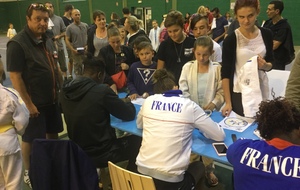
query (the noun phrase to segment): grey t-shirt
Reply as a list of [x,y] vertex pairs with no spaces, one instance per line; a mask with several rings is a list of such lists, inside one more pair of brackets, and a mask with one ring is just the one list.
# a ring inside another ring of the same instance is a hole
[[81,22],[77,25],[74,23],[71,24],[67,27],[66,31],[66,35],[69,39],[74,49],[78,48],[79,47],[85,47],[87,44],[87,35],[88,25],[85,23]]
[[109,44],[108,42],[108,38],[107,36],[104,38],[99,38],[94,34],[93,44],[94,44],[95,49],[94,56],[97,57],[99,53],[101,48]]
[[[54,35],[54,36],[59,35],[64,32],[66,31],[66,27],[61,17],[57,16],[58,15],[54,15],[50,18],[54,25],[53,27],[52,25],[52,29],[51,29]],[[62,38],[56,41],[57,45],[60,50],[63,49]]]

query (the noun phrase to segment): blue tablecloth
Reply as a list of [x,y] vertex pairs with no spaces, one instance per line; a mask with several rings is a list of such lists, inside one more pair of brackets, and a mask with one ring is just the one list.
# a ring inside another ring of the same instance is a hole
[[[197,154],[208,157],[214,159],[214,160],[225,164],[230,165],[226,157],[227,156],[218,156],[215,151],[212,145],[215,141],[208,139],[201,134],[197,128],[193,132],[193,138],[192,151]],[[136,120],[130,121],[123,121],[112,116],[111,117],[111,123],[112,127],[128,132],[135,135],[142,136],[142,130],[137,128],[136,125]],[[231,136],[232,134],[236,134],[237,138],[259,139],[258,138],[253,132],[257,127],[256,124],[252,124],[252,125],[248,127],[245,131],[241,132],[238,132],[230,130],[224,129],[226,136],[225,141],[224,141],[227,146],[231,145],[233,142]],[[223,118],[223,117],[220,112],[216,112],[216,111],[212,113],[210,117],[216,122],[220,122]],[[140,105],[135,105],[137,112],[137,114],[140,109]],[[120,93],[119,97],[124,97],[125,95]]]

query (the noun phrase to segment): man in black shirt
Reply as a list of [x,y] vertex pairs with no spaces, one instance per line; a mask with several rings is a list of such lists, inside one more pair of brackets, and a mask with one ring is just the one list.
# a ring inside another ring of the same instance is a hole
[[112,115],[125,121],[129,121],[135,119],[136,111],[134,106],[131,102],[129,98],[119,99],[115,92],[107,85],[103,84],[105,68],[103,61],[99,61],[90,54],[83,62],[84,68],[82,75],[71,81],[67,81],[63,86],[60,97],[62,108],[67,126],[69,138],[78,144],[87,154],[92,160],[97,168],[107,167],[108,161],[112,161],[114,163],[129,159],[128,169],[132,171],[136,171],[135,159],[138,153],[142,138],[134,135],[116,139],[115,129],[111,127],[110,120]]
[[26,16],[27,24],[24,29],[8,42],[7,47],[7,69],[10,73],[10,77],[13,86],[19,93],[30,113],[30,120],[22,139],[22,152],[24,163],[25,172],[24,175],[24,180],[31,188],[31,184],[28,176],[28,172],[30,165],[30,159],[31,145],[34,139],[39,138],[46,138],[51,139],[58,138],[58,133],[62,131],[63,129],[61,114],[58,107],[57,98],[61,80],[55,60],[57,51],[54,45],[52,38],[47,31],[49,18],[49,11],[45,5],[38,3],[32,3],[27,9]]
[[71,16],[72,14],[72,12],[74,8],[74,6],[70,4],[67,4],[65,7],[65,11],[63,16],[62,18],[66,27],[72,23],[73,23],[73,20]]
[[295,57],[294,50],[293,40],[291,28],[287,20],[282,17],[281,14],[284,8],[284,5],[282,1],[281,1],[275,0],[277,1],[271,1],[268,6],[267,11],[266,11],[269,18],[264,24],[263,27],[269,28],[272,31],[273,35],[273,48],[275,61],[272,63],[273,65],[272,69],[285,70],[285,65],[289,64],[294,58]]

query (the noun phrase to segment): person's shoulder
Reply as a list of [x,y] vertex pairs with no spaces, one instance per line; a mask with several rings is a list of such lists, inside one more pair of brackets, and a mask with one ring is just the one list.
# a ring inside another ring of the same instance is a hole
[[172,43],[172,40],[169,38],[167,38],[167,39],[163,41],[160,43],[160,47],[163,46],[167,46],[167,45]]
[[216,67],[221,67],[221,64],[218,62],[214,62],[210,61],[210,64]]
[[82,25],[88,29],[89,27],[89,25],[87,23],[83,22],[81,22]]
[[142,35],[146,35],[146,34],[145,30],[141,29],[138,31],[138,34]]
[[105,46],[101,48],[99,53],[99,57],[101,54],[101,58],[105,61],[107,57],[108,53],[109,54],[108,48],[109,47]]
[[212,39],[211,39],[213,43],[213,47],[214,49],[221,48],[221,45]]
[[7,93],[5,88],[7,87],[3,86],[2,85],[0,82],[0,93],[1,91],[0,95],[3,95]]
[[63,17],[58,16],[58,19],[61,24],[62,22],[65,27],[66,27],[63,19],[61,18]]
[[[264,142],[260,140],[244,139],[239,139],[234,142],[234,143],[229,146],[227,151],[227,155],[226,155],[229,162],[234,165],[240,158],[244,153],[244,151],[248,148],[254,147],[253,144],[253,143],[257,143],[255,141],[259,141],[258,143],[262,143]],[[257,147],[257,146],[258,145],[254,146]]]
[[242,151],[244,149],[251,146],[251,144],[255,142],[255,141],[259,141],[260,144],[260,141],[263,142],[260,140],[244,139],[238,139],[238,140],[234,142],[234,143],[229,146],[229,149],[238,149]]
[[213,69],[212,70],[216,73],[217,73],[221,72],[221,68],[222,68],[221,64],[218,62],[214,62],[210,61],[210,63]]
[[145,99],[143,106],[144,104],[147,105],[145,103],[153,102],[153,100],[159,100],[163,98],[163,95],[161,94],[155,94],[151,95]]
[[[133,55],[133,48],[129,46],[123,45],[121,45],[122,51],[126,54]],[[109,46],[111,47],[110,44]]]
[[100,97],[107,98],[112,98],[119,99],[115,92],[112,90],[108,84],[97,84],[91,89],[91,93],[92,92],[99,95]]
[[157,62],[155,61],[153,61],[151,65],[148,67],[153,68],[155,68],[156,70],[157,66]]
[[129,69],[131,70],[136,68],[137,67],[142,65],[141,61],[137,61],[133,63],[132,64]]
[[54,14],[53,17],[54,18],[60,20],[62,20],[62,17],[59,16]]
[[185,41],[184,42],[184,47],[187,48],[194,47],[195,39],[195,38],[190,37],[186,37]]
[[235,29],[232,33],[227,36],[224,40],[224,44],[227,44],[229,41],[230,44],[234,44],[232,42],[236,41],[236,34]]
[[291,29],[291,27],[287,19],[283,18],[285,19],[281,19],[278,23],[280,26],[281,27],[284,29],[287,29],[285,28],[290,29]]
[[89,35],[93,35],[95,32],[97,27],[95,26],[97,25],[90,25],[87,32]]
[[190,99],[190,97],[187,97],[183,94],[182,94],[178,97],[174,97],[174,100],[175,98],[177,103],[181,103],[183,105],[182,109],[184,109],[184,113],[188,113],[189,114],[190,112],[191,116],[195,110],[199,110],[203,112],[204,114],[204,111],[197,103]]
[[187,36],[185,40],[185,41],[193,43],[195,42],[195,38],[194,38]]
[[114,92],[113,91],[110,87],[109,85],[105,84],[97,84],[97,88],[103,90],[107,91],[109,93],[113,92],[114,95],[116,93]]
[[22,104],[24,103],[22,99],[19,94],[15,89],[7,87],[1,85],[0,89],[1,95],[5,95],[6,97],[10,97],[10,99],[15,99],[13,100],[20,102],[18,103]]
[[227,23],[228,25],[228,21],[225,16],[221,16],[223,17],[223,22]]
[[170,46],[173,46],[173,41],[169,38],[167,38],[167,39],[161,42],[158,49],[157,53],[161,51],[164,52],[168,51]]
[[24,30],[22,30],[11,39],[7,42],[7,47],[11,46],[13,43],[14,48],[16,48],[16,43],[18,48],[19,46],[21,49],[20,42],[24,39],[30,39],[29,35],[27,34],[26,33]]
[[76,24],[73,23],[69,24],[66,28],[66,30],[72,30],[72,29],[75,25]]
[[124,45],[121,45],[122,50],[132,50],[132,47]]
[[260,30],[262,35],[264,36],[268,35],[267,36],[271,35],[272,38],[272,31],[268,28],[263,27],[259,27]]
[[183,65],[183,68],[188,68],[195,64],[197,64],[197,61],[196,60],[192,60],[190,61],[189,61]]

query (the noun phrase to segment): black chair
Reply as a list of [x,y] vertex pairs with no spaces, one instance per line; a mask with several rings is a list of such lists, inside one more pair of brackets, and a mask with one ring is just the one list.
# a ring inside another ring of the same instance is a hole
[[98,177],[97,173],[96,168],[90,159],[77,144],[70,140],[55,140],[37,139],[33,142],[31,155],[30,160],[30,169],[29,174],[32,186],[33,189],[40,190],[99,190],[99,186]]

